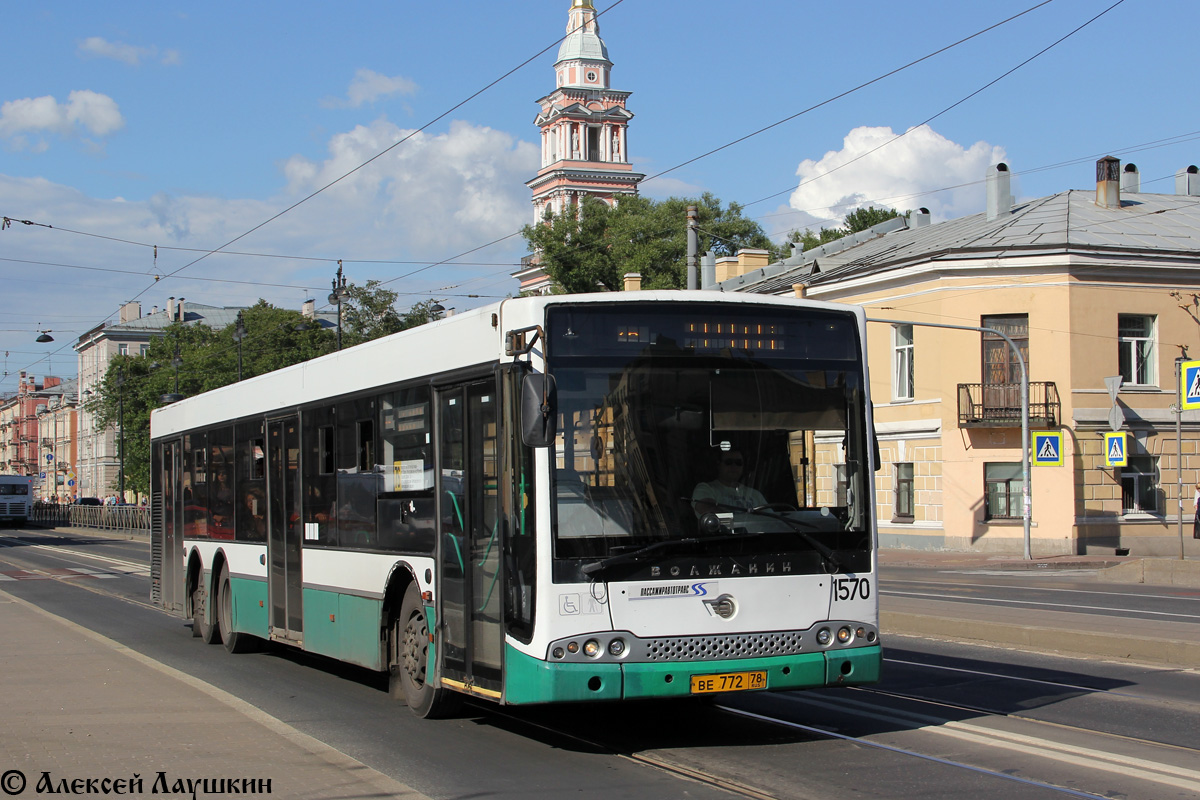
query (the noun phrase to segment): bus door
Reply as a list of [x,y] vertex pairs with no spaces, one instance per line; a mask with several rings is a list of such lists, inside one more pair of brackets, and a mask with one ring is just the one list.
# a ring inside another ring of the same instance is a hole
[[266,484],[268,516],[268,591],[271,603],[270,622],[270,638],[298,644],[303,642],[302,590],[302,527],[300,514],[299,425],[298,416],[267,420],[267,445]]
[[156,442],[153,449],[152,477],[156,485],[152,495],[153,529],[151,555],[152,601],[157,602],[166,610],[183,611],[185,594],[183,561],[184,557],[184,493],[182,489],[182,440],[174,439]]
[[439,581],[442,677],[469,687],[484,695],[498,698],[501,688],[503,587],[499,576],[502,550],[498,508],[497,397],[495,379],[442,389],[438,393],[438,432]]

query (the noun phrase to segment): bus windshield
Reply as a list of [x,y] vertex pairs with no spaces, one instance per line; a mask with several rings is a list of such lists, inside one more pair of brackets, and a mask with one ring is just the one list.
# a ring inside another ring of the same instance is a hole
[[[624,302],[548,309],[546,358],[555,381],[558,422],[553,489],[555,576],[569,580],[585,562],[605,559],[629,572],[696,556],[743,559],[752,554],[795,554],[796,571],[820,571],[837,562],[844,568],[869,568],[871,534],[867,465],[866,399],[858,328],[852,313],[803,308]],[[646,558],[613,558],[645,551]]]

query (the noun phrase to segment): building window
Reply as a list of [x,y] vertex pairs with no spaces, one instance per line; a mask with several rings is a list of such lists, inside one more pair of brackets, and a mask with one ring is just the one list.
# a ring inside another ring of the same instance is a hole
[[893,330],[893,400],[910,400],[914,398],[914,358],[913,325],[894,325]]
[[988,463],[984,465],[985,475],[985,520],[1002,519],[1018,519],[1022,517],[1022,490],[1023,486],[1022,467],[1021,463]]
[[1126,467],[1121,468],[1120,478],[1122,491],[1122,508],[1124,513],[1154,512],[1158,510],[1157,500],[1158,490],[1156,478],[1157,460],[1155,456],[1130,456]]
[[894,516],[896,520],[911,521],[914,516],[913,510],[914,498],[913,463],[896,463],[895,468],[895,489]]
[[[1015,354],[1005,339],[994,333],[984,332],[982,339],[982,382],[990,385],[1021,384],[1021,370]],[[982,317],[982,327],[989,328],[1006,334],[1017,347],[1028,371],[1030,367],[1028,328],[1028,314],[1014,314],[1012,315],[994,315]]]
[[118,354],[122,356],[128,356],[128,344],[122,343],[118,345]]
[[1125,384],[1138,385],[1155,385],[1156,381],[1154,352],[1155,324],[1155,317],[1151,315],[1120,314],[1118,318],[1118,352],[1119,370]]

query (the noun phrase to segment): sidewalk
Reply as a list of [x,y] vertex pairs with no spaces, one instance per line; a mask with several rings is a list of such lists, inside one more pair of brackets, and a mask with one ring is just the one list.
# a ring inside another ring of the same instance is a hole
[[6,593],[0,591],[0,631],[4,631],[0,660],[3,712],[0,718],[0,788],[6,796],[32,797],[47,793],[152,795],[214,796],[238,793],[294,798],[369,797],[422,800],[425,796],[269,716],[248,703]]
[[1083,580],[1092,583],[1167,586],[1200,588],[1200,562],[1175,559],[1104,556],[1059,556],[1024,560],[1021,556],[887,549],[879,552],[881,593],[880,614],[882,631],[891,634],[977,642],[996,646],[1196,668],[1200,668],[1200,622],[1133,619],[1090,613],[1075,613],[1044,609],[1031,614],[1002,604],[964,603],[888,593],[889,567],[921,567],[933,569],[1027,572],[1036,571],[1041,575],[1061,574],[1064,578],[1081,570],[1095,570]]
[[1096,581],[1116,584],[1137,583],[1159,586],[1177,586],[1200,588],[1200,559],[1181,560],[1177,558],[1094,555],[1071,555],[1038,557],[1028,560],[1019,555],[968,553],[964,552],[905,549],[880,549],[878,559],[881,569],[891,566],[908,566],[941,569],[1031,570],[1050,572],[1064,570],[1099,570],[1094,577]]

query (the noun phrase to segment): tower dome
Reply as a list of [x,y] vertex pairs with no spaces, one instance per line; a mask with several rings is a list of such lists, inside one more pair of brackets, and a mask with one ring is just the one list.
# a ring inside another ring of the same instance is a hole
[[596,78],[603,78],[606,86],[608,73],[612,66],[605,43],[600,37],[596,11],[591,0],[573,0],[567,24],[567,35],[560,47],[555,65],[559,72],[559,86],[587,85],[583,78],[590,73],[593,77],[592,85]]

